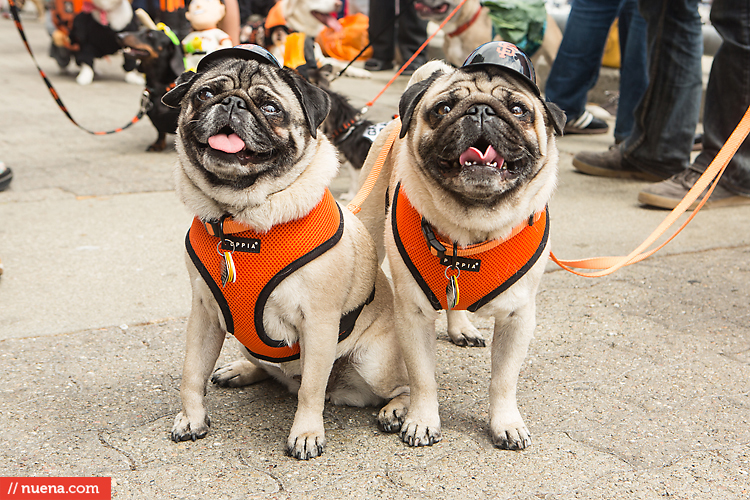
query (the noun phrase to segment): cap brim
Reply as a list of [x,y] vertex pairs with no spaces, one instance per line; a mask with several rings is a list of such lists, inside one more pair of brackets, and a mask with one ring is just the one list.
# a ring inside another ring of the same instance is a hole
[[264,55],[247,48],[235,47],[229,48],[222,48],[212,52],[203,57],[199,62],[196,69],[199,72],[208,68],[213,63],[222,59],[231,58],[235,58],[247,60],[255,60],[259,62],[274,65],[279,68],[282,67],[278,60],[269,53],[272,58],[272,60]]

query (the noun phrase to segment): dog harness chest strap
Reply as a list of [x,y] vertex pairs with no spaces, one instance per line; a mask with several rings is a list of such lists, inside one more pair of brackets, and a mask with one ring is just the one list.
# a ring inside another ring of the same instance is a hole
[[[435,310],[448,309],[466,310],[474,312],[492,300],[515,283],[529,271],[542,255],[547,243],[549,231],[548,210],[536,214],[507,240],[490,244],[477,245],[475,250],[463,253],[461,247],[442,244],[431,230],[426,232],[422,217],[410,203],[398,184],[395,190],[391,207],[391,225],[395,242],[402,259]],[[455,304],[450,304],[451,294],[446,292],[446,285],[456,293]],[[460,296],[458,292],[458,282],[460,282]],[[466,246],[463,250],[474,248]]]
[[[333,247],[342,238],[344,225],[343,214],[328,189],[321,201],[306,217],[275,226],[265,233],[257,233],[230,219],[205,223],[195,218],[186,238],[186,248],[193,262],[214,295],[222,311],[228,332],[233,334],[255,357],[275,363],[299,358],[300,348],[298,343],[291,345],[269,338],[264,328],[263,317],[265,306],[273,290],[289,275]],[[340,324],[339,342],[351,333],[355,320],[367,302],[344,315]],[[222,265],[224,252],[231,253],[236,270],[237,280],[222,286]]]

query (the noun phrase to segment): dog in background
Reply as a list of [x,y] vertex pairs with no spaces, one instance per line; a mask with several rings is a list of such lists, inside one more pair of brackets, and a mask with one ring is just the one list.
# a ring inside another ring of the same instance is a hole
[[[302,34],[313,42],[313,56],[309,58],[321,66],[330,65],[334,71],[340,71],[345,67],[346,63],[337,59],[325,56],[319,44],[314,42],[319,33],[326,27],[336,30],[343,29],[336,16],[341,7],[341,2],[337,0],[280,0],[270,10],[265,22],[263,34],[265,45],[281,62],[291,58],[287,55],[295,46],[297,42],[289,44],[287,38],[292,35]],[[356,78],[371,78],[371,73],[364,69],[350,66],[344,75]],[[294,58],[294,50],[291,57]]]
[[147,114],[158,133],[158,139],[146,149],[156,153],[166,148],[166,136],[176,132],[179,109],[165,105],[162,101],[162,97],[172,88],[177,77],[185,71],[184,54],[180,43],[175,34],[169,32],[167,27],[160,29],[153,25],[154,29],[147,27],[135,32],[122,32],[117,35],[125,57],[137,61],[137,69],[145,75],[145,84],[149,102]]
[[[502,36],[494,33],[499,29],[493,27],[493,22],[490,15],[490,7],[483,5],[480,0],[467,0],[461,8],[443,28],[445,36],[443,46],[445,60],[457,67],[461,65],[472,51],[479,46],[492,40],[501,41]],[[544,56],[549,64],[553,63],[562,40],[562,33],[557,24],[551,16],[547,13],[543,39],[538,49],[528,54],[535,62],[539,56]],[[440,24],[455,8],[461,0],[414,0],[416,12],[422,18]],[[543,0],[537,0],[542,8]]]

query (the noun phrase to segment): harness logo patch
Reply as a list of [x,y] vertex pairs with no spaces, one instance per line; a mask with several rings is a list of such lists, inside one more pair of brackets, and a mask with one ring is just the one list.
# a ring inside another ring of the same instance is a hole
[[261,245],[261,240],[251,238],[231,237],[226,237],[222,240],[221,249],[230,252],[235,251],[249,253],[260,253]]
[[[481,260],[462,257],[456,257],[455,265],[457,269],[461,271],[480,272]],[[453,263],[453,257],[449,256],[441,255],[440,265],[452,267]]]

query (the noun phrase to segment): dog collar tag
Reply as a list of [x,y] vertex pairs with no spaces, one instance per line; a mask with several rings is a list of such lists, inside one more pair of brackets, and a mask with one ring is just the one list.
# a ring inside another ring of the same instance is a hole
[[217,245],[217,252],[221,258],[220,276],[223,288],[230,282],[234,283],[237,279],[237,274],[235,265],[232,256],[233,251],[221,251],[220,249],[222,240],[221,239]]
[[457,278],[458,278],[458,275],[454,275],[449,277],[449,281],[446,287],[446,296],[447,306],[449,310],[453,309],[457,306],[460,299],[460,295]]

